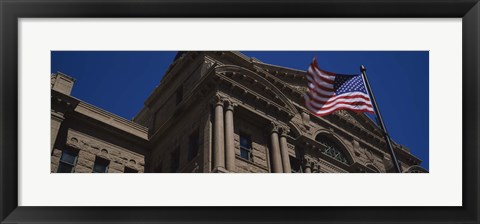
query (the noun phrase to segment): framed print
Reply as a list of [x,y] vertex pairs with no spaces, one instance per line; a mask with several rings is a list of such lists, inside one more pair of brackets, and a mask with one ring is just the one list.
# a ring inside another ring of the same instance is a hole
[[2,60],[0,115],[1,223],[47,223],[51,222],[94,223],[237,222],[255,223],[266,222],[363,223],[368,222],[407,223],[475,223],[479,222],[478,149],[479,4],[477,0],[465,1],[277,1],[242,2],[226,1],[105,1],[1,1]]

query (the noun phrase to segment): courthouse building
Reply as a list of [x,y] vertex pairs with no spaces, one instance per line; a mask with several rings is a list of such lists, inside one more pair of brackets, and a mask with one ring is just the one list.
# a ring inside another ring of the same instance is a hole
[[[237,52],[180,52],[167,70],[160,83],[145,101],[144,106],[133,120],[128,120],[82,101],[70,95],[75,79],[59,72],[51,75],[51,172],[91,172],[128,173],[136,172],[155,173],[189,173],[196,172],[211,173],[298,173],[395,172],[381,129],[365,114],[342,110],[323,117],[316,117],[304,107],[304,94],[307,89],[306,72],[276,65],[267,64]],[[403,172],[428,172],[420,166],[421,160],[410,153],[409,149],[394,142],[394,149]]]

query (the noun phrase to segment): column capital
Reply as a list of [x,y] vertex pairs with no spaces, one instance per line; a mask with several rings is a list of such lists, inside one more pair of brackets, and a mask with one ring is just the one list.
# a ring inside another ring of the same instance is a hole
[[309,157],[304,157],[303,164],[304,168],[304,172],[307,173],[312,173],[312,168],[313,160]]
[[290,128],[286,126],[281,126],[280,129],[281,133],[281,137],[286,137],[290,131]]
[[215,106],[223,106],[225,101],[225,97],[224,97],[218,93],[216,93],[211,100],[210,103],[214,105]]
[[238,104],[233,102],[231,102],[233,101],[229,99],[225,99],[226,110],[230,111],[234,111],[234,108],[238,106]]
[[271,121],[271,126],[270,126],[272,134],[274,132],[278,133],[279,131],[280,126],[277,122],[273,121]]
[[309,168],[313,167],[314,161],[312,158],[308,157],[305,156],[303,160],[303,164],[305,167],[309,167]]

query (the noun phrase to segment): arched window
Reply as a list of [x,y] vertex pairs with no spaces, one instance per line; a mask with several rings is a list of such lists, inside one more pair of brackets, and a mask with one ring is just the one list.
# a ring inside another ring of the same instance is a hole
[[322,147],[320,150],[322,153],[338,161],[347,165],[349,165],[349,160],[348,162],[347,158],[344,153],[340,150],[339,149],[338,145],[329,139],[322,136],[318,135],[315,140],[320,143],[324,145],[326,147]]
[[415,165],[410,167],[404,172],[409,173],[428,173],[428,171],[422,167],[418,166],[419,165]]

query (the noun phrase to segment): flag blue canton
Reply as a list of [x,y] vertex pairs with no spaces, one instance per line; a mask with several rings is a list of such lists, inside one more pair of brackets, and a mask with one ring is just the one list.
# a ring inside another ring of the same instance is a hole
[[361,75],[339,75],[337,74],[334,81],[334,85],[335,95],[339,95],[344,93],[357,92],[361,92],[367,94],[367,92]]

